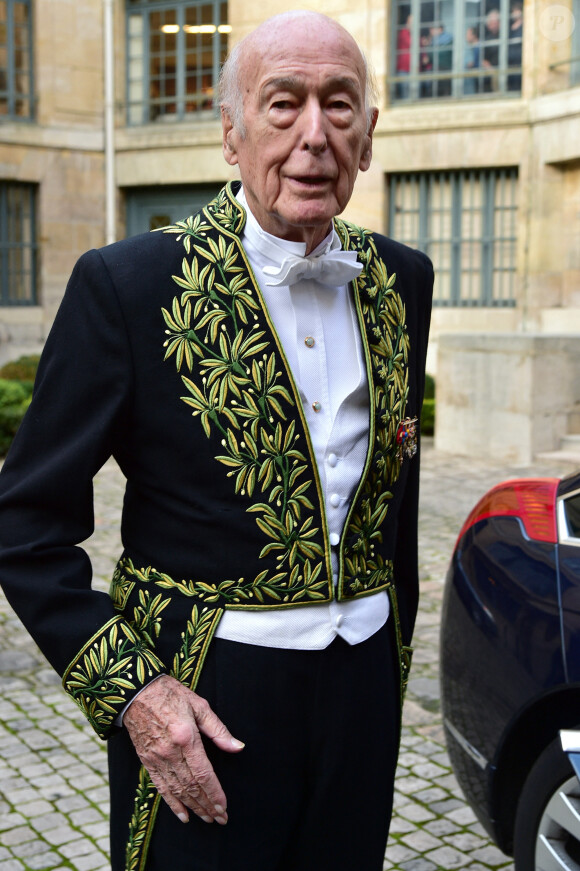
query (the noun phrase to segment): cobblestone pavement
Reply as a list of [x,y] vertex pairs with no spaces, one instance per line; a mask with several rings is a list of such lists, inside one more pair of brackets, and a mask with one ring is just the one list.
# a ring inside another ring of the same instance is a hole
[[[512,862],[493,846],[464,801],[448,764],[439,709],[438,662],[439,613],[446,567],[462,520],[479,497],[493,484],[512,476],[560,475],[570,471],[570,463],[553,458],[522,469],[438,454],[428,442],[423,455],[420,529],[422,598],[415,637],[413,668],[404,713],[404,724],[395,800],[395,808],[384,868],[406,871],[435,871],[439,869],[466,869],[470,871],[513,870]],[[0,871],[28,871],[34,869],[101,871],[108,869],[108,798],[105,749],[70,699],[61,690],[59,680],[37,650],[0,593]],[[96,531],[87,546],[93,561],[96,586],[106,590],[119,547],[118,523],[123,486],[119,471],[109,462],[95,480]]]

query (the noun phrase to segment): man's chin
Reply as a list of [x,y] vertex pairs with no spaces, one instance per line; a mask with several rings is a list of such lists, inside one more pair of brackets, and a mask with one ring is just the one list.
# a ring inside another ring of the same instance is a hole
[[297,199],[289,206],[279,212],[281,218],[296,227],[315,228],[324,228],[329,226],[332,220],[342,209],[335,199],[329,200],[314,196]]

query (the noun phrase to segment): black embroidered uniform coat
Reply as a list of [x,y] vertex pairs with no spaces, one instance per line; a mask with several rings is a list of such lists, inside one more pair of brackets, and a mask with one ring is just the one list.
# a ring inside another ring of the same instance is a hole
[[[333,596],[330,548],[318,472],[297,389],[239,239],[246,218],[229,186],[201,213],[162,231],[130,239],[83,256],[75,268],[44,353],[31,406],[0,476],[0,581],[9,600],[100,736],[114,734],[114,719],[127,701],[153,676],[166,671],[193,688],[223,609],[286,608],[327,601]],[[411,420],[420,417],[433,273],[425,255],[340,220],[334,222],[345,249],[357,251],[364,270],[351,286],[362,336],[370,390],[369,444],[364,472],[352,502],[339,547],[340,572],[336,596],[342,600],[387,590],[391,598],[390,629],[399,652],[402,694],[410,660],[409,648],[418,601],[417,539],[418,462]],[[127,479],[122,525],[124,551],[113,577],[110,596],[91,590],[91,567],[79,544],[89,536],[93,527],[92,478],[110,454],[115,456]],[[126,869],[141,869],[159,800],[143,769],[133,783],[127,852]]]

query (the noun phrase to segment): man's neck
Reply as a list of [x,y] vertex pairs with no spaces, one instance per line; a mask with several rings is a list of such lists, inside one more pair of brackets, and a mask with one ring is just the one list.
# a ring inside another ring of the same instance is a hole
[[287,235],[272,233],[272,229],[266,229],[262,224],[252,208],[246,196],[242,185],[237,193],[236,198],[241,202],[248,213],[251,213],[254,219],[263,231],[274,237],[283,241],[301,244],[305,245],[305,251],[303,256],[308,256],[324,241],[331,231],[333,226],[332,222],[325,227],[316,226],[308,227],[295,227],[295,233]]

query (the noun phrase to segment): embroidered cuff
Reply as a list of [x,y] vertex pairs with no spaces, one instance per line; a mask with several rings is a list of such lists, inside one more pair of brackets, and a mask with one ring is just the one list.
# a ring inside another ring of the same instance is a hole
[[166,670],[162,662],[121,616],[116,616],[91,638],[68,667],[62,681],[64,688],[74,699],[86,715],[92,727],[102,739],[108,737],[116,719],[131,698],[146,684]]

